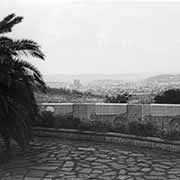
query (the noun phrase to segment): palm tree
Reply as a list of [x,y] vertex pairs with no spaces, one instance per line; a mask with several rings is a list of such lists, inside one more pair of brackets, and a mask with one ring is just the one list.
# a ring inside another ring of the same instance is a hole
[[39,45],[35,42],[31,40],[21,39],[23,40],[15,40],[11,38],[4,36],[5,33],[11,32],[13,27],[17,24],[21,22],[23,18],[15,15],[16,14],[10,14],[1,21],[0,22],[0,133],[5,143],[7,149],[9,149],[10,143],[10,138],[14,139],[21,147],[23,149],[27,146],[30,141],[32,137],[32,122],[36,121],[38,117],[38,107],[33,92],[36,87],[44,92],[46,87],[41,74],[38,69],[28,62],[23,60],[23,56],[30,56],[44,60],[44,55],[41,50]]

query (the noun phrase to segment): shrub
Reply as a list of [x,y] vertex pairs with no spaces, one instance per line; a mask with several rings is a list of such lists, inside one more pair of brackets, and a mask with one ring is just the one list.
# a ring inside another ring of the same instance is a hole
[[98,132],[96,131],[103,132],[108,132],[112,131],[112,127],[111,126],[104,123],[100,121],[93,121],[89,123],[85,122],[81,122],[78,127],[79,130],[85,130],[94,131]]
[[85,122],[81,122],[78,127],[79,130],[83,130],[87,131],[91,130],[91,125],[90,124]]
[[120,123],[116,124],[116,126],[113,126],[112,130],[113,132],[122,133],[127,133],[127,124],[123,123]]
[[127,103],[130,96],[128,93],[124,93],[122,94],[118,94],[115,96],[108,96],[108,94],[105,98],[105,101],[103,102],[108,103]]
[[163,131],[161,134],[161,138],[169,140],[180,140],[180,132],[176,130],[172,130],[174,131]]
[[54,116],[52,112],[47,111],[43,111],[41,114],[41,118],[42,120],[40,124],[38,124],[38,126],[50,128],[63,128],[76,129],[88,131],[105,132],[112,132],[130,134],[146,137],[159,137],[164,139],[173,140],[180,140],[180,132],[176,130],[170,131],[157,129],[153,123],[151,122],[145,122],[133,121],[128,123],[122,122],[118,123],[114,126],[108,125],[101,121],[93,121],[89,123],[87,122],[80,122],[80,119],[72,117],[72,114],[64,115],[58,115]]
[[106,131],[111,131],[111,127],[104,123],[100,121],[93,121],[91,125],[91,130],[93,131],[97,131],[106,132],[104,131],[108,132]]
[[136,121],[131,121],[133,122],[129,122],[128,125],[128,133],[131,134],[137,135],[140,136],[146,136],[144,137],[151,136],[155,136],[157,135],[157,131],[158,131],[156,127],[150,122],[145,123]]
[[55,128],[63,128],[67,129],[65,128],[69,129],[67,128],[72,129],[77,129],[80,122],[81,121],[77,118],[73,118],[72,115],[59,115],[55,116],[54,124]]
[[54,116],[53,113],[54,112],[47,111],[43,111],[41,114],[41,118],[42,120],[40,124],[39,125],[43,127],[56,128],[67,128],[74,129],[78,128],[79,124],[80,124],[80,120],[77,118],[73,118],[71,114],[65,115],[58,115]]
[[180,104],[180,89],[171,89],[167,90],[163,92],[159,93],[161,94],[156,95],[154,99],[156,103],[160,103],[163,104],[161,103],[172,104]]
[[45,127],[53,128],[54,127],[55,117],[54,117],[52,112],[48,111],[43,111],[41,114],[41,118],[42,120],[40,124],[38,125]]

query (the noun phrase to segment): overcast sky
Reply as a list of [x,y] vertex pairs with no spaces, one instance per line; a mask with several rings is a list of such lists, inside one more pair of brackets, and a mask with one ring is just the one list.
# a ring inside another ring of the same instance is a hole
[[46,61],[42,62],[35,60],[31,61],[45,74],[60,73],[72,74],[81,73],[103,73],[107,74],[118,73],[139,73],[143,72],[164,73],[180,73],[180,1],[173,2],[169,1],[146,1],[140,2],[136,1],[106,0],[41,0],[2,0],[0,17],[1,19],[5,16],[11,13],[24,17],[24,21],[15,27],[14,32],[10,35],[16,38],[28,38],[38,42],[42,47],[42,49],[46,55]]

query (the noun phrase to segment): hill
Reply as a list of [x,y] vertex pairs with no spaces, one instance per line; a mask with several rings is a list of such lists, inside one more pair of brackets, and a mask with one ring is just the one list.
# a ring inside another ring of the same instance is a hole
[[88,83],[95,80],[123,80],[127,81],[142,80],[151,76],[153,75],[149,73],[131,73],[129,74],[50,74],[44,75],[44,78],[46,82],[71,82],[75,79],[79,79],[82,83]]
[[172,75],[174,74],[160,74],[162,75],[153,76],[144,80],[147,82],[162,82],[166,83],[171,82],[180,82],[180,74]]

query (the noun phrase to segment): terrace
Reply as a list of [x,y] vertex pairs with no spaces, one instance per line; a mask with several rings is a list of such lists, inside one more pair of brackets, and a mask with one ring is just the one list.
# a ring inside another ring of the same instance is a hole
[[[61,121],[64,121],[63,117],[72,117],[71,121],[78,118],[81,123],[88,123],[92,125],[94,121],[104,122],[108,127],[114,123],[117,125],[121,122],[134,120],[143,122],[151,120],[155,126],[162,128],[171,129],[171,123],[173,119],[179,117],[180,111],[180,105],[139,105],[117,104],[76,104],[66,103],[62,104],[58,103],[45,103],[40,105],[41,111],[51,113],[55,128],[34,127],[35,140],[31,142],[30,147],[24,154],[17,145],[13,143],[12,151],[8,157],[8,160],[2,157],[0,168],[0,176],[2,180],[8,179],[31,180],[55,180],[59,179],[63,180],[68,179],[76,180],[95,179],[131,180],[170,179],[180,179],[180,156],[178,152],[180,151],[180,145],[179,141],[166,140],[155,137],[143,137],[135,135],[131,135],[114,132],[104,132],[105,128],[102,132],[84,130],[75,128],[69,130],[67,125],[66,129],[59,128],[63,125]],[[144,118],[147,113],[152,119]],[[65,118],[66,122],[69,119]]]
[[145,148],[140,148],[129,146],[91,142],[85,141],[81,141],[63,140],[59,138],[36,138],[34,142],[31,144],[31,148],[24,155],[16,145],[13,149],[13,154],[9,160],[9,161],[0,165],[0,179],[5,180],[85,180],[89,179],[93,180],[126,180],[124,179],[133,180],[153,180],[157,179],[166,180],[166,179],[171,180],[180,179],[180,154],[154,150]]

